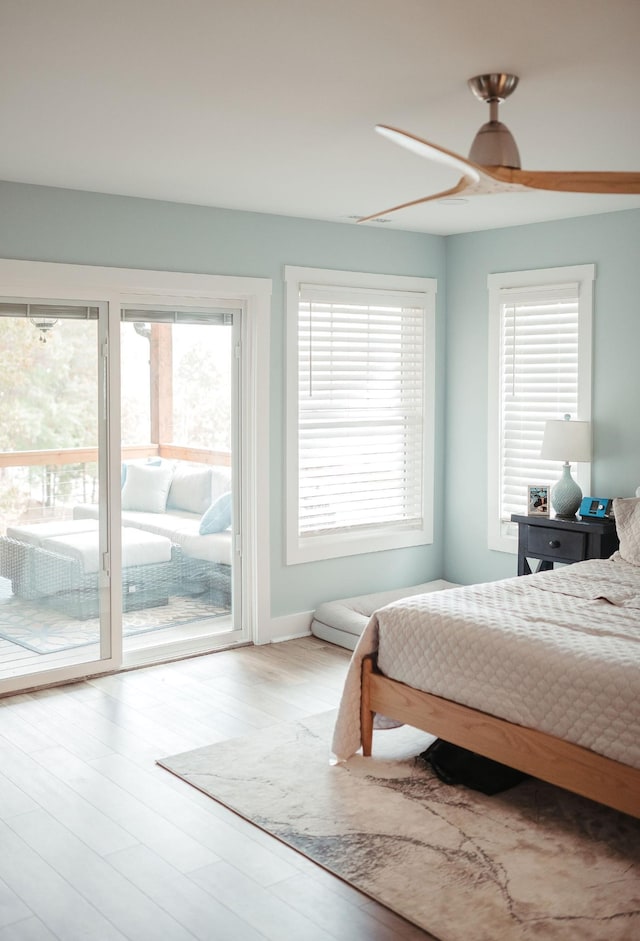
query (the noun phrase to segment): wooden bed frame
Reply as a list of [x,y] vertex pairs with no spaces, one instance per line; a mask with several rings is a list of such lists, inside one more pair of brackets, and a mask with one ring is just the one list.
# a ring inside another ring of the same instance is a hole
[[477,710],[413,688],[385,676],[378,671],[375,653],[362,658],[361,731],[363,754],[370,757],[372,751],[373,719],[376,713],[409,725],[591,799],[640,819],[640,771],[586,749],[541,732],[518,725]]

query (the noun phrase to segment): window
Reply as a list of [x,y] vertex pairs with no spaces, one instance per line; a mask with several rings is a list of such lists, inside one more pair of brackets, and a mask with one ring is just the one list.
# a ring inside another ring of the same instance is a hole
[[432,542],[434,338],[435,283],[430,279],[383,276],[287,267],[287,564]]
[[[489,548],[515,552],[517,548],[516,526],[510,522],[511,513],[526,513],[528,483],[553,483],[561,476],[562,464],[540,459],[540,453],[545,423],[548,419],[560,419],[567,413],[574,419],[589,420],[591,401],[591,353],[593,265],[489,275],[490,330],[489,334],[490,376],[489,426]],[[589,465],[578,465],[577,479],[584,491],[589,489]]]

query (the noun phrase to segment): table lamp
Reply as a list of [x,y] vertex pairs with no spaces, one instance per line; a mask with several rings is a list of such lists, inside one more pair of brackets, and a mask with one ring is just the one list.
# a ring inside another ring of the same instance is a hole
[[541,453],[542,459],[563,461],[563,475],[551,490],[551,504],[557,516],[563,518],[571,518],[575,516],[582,499],[582,490],[571,475],[570,462],[587,462],[591,460],[591,432],[590,421],[570,421],[570,415],[566,414],[563,420],[551,420],[546,422]]

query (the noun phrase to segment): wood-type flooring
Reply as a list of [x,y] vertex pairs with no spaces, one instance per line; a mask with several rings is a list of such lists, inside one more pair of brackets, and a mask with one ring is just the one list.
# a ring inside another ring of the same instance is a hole
[[249,646],[0,699],[0,941],[259,941],[418,941],[427,935],[156,765],[155,759],[325,711],[337,706],[350,653],[311,637],[258,647]]

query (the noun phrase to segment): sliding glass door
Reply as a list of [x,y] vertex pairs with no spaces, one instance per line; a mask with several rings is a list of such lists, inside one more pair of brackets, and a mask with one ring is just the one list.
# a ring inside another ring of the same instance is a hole
[[[1,392],[4,418],[0,426],[0,680],[61,669],[71,677],[81,665],[111,660],[112,632],[121,633],[124,659],[153,659],[158,649],[188,650],[227,641],[241,619],[233,519],[239,518],[234,484],[238,431],[237,411],[239,314],[227,309],[124,308],[120,333],[120,484],[111,491],[122,503],[117,543],[107,540],[108,506],[106,480],[107,367],[103,358],[106,317],[99,319],[99,305],[0,303]],[[110,611],[110,581],[119,578],[122,611]]]
[[121,391],[122,623],[124,656],[148,659],[157,648],[190,648],[208,638],[219,641],[239,622],[239,596],[233,591],[236,582],[233,520],[236,437],[236,397],[238,361],[233,352],[238,342],[239,316],[231,310],[148,306],[123,309],[121,333]]
[[[0,261],[0,403],[0,694],[245,642],[252,636],[259,594],[244,583],[256,584],[257,560],[254,439],[267,440],[255,417],[266,409],[256,407],[254,370],[242,369],[243,360],[261,363],[247,307],[269,311],[266,290],[260,304],[249,293],[256,286],[208,277]],[[220,301],[214,289],[222,284],[225,299]],[[244,535],[246,558],[244,566],[240,533]]]
[[106,440],[106,372],[100,359],[106,322],[99,305],[2,299],[0,306],[0,400],[3,406],[0,427],[0,680],[62,669],[69,677],[86,671],[86,665],[110,658],[109,587],[104,561],[107,556],[107,536],[104,513],[89,519],[81,510],[88,503],[98,504],[105,488],[104,447]]

